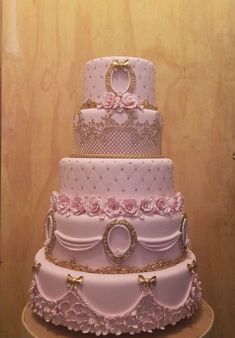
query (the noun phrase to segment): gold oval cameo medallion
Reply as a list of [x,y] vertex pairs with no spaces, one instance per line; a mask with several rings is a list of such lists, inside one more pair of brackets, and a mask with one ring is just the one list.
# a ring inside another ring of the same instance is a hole
[[45,221],[45,236],[46,238],[44,244],[47,247],[51,246],[53,244],[54,232],[56,227],[56,223],[54,213],[51,209],[48,213],[48,214]]
[[122,220],[115,220],[108,224],[107,225],[105,231],[103,235],[103,241],[104,249],[105,253],[113,259],[117,261],[123,260],[130,256],[133,252],[137,242],[137,236],[134,227],[124,219]]
[[110,65],[106,74],[105,82],[106,88],[108,92],[112,92],[116,94],[122,94],[126,92],[133,93],[135,89],[136,85],[136,78],[135,73],[133,69],[133,66],[130,64],[128,59],[126,59],[122,61],[118,60],[114,60]]

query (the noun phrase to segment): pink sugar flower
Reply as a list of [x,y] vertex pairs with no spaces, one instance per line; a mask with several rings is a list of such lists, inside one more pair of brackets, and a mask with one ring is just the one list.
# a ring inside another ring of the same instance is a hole
[[58,197],[58,193],[55,191],[54,190],[51,196],[50,201],[51,208],[55,211],[57,210]]
[[154,213],[155,207],[155,203],[153,198],[152,197],[148,197],[146,198],[145,198],[141,201],[140,205],[140,209],[143,213],[148,214],[150,215]]
[[86,206],[86,210],[87,214],[91,216],[100,215],[102,212],[102,202],[100,198],[93,196],[95,197],[91,197],[91,199],[87,201]]
[[119,202],[114,198],[108,198],[108,199],[105,205],[106,214],[111,217],[115,217],[121,214],[121,206]]
[[122,95],[122,99],[123,107],[129,109],[133,109],[137,107],[138,106],[138,102],[137,97],[133,94],[129,93],[125,93]]
[[183,204],[183,195],[179,192],[177,192],[174,197],[175,204],[174,209],[177,212],[182,210]]
[[106,93],[105,93],[103,97],[102,104],[103,108],[108,109],[112,108],[116,102],[116,97],[114,93],[112,92],[108,92]]
[[160,215],[170,215],[174,210],[174,198],[166,198],[164,197],[159,199],[155,202],[156,208],[156,213]]
[[68,211],[69,213],[71,201],[69,197],[67,195],[63,194],[59,196],[57,206],[58,211],[62,214],[66,214]]
[[138,207],[137,208],[137,203],[135,199],[124,199],[122,203],[122,206],[124,211],[128,216],[128,214],[131,215],[135,215],[137,211]]
[[85,210],[85,207],[84,202],[81,197],[76,196],[73,200],[71,204],[71,211],[74,215],[78,215],[82,214]]

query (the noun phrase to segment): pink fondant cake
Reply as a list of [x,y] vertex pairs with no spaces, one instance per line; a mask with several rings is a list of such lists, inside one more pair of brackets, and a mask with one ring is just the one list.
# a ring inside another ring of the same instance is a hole
[[60,163],[60,191],[52,193],[48,215],[45,224],[45,240],[43,248],[36,254],[33,268],[34,276],[30,289],[31,306],[34,312],[53,324],[66,326],[69,330],[89,332],[99,335],[128,333],[151,332],[155,329],[163,329],[170,324],[174,325],[181,319],[192,316],[198,306],[201,296],[201,289],[196,270],[196,259],[190,248],[187,227],[187,217],[183,210],[183,199],[181,193],[173,191],[173,162],[161,155],[162,116],[154,105],[155,77],[153,64],[147,60],[130,57],[104,57],[87,62],[84,69],[83,98],[81,109],[74,117],[73,122],[74,151],[71,157],[62,159]]

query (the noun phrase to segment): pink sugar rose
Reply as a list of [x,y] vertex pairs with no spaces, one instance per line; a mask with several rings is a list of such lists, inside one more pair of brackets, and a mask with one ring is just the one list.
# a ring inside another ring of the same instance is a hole
[[122,101],[124,108],[133,109],[137,107],[138,106],[138,102],[137,98],[134,94],[128,93],[124,93],[122,96]]
[[137,211],[137,203],[135,199],[125,199],[124,201],[123,199],[122,206],[125,213],[131,215],[135,215]]
[[159,199],[155,202],[156,204],[156,213],[160,215],[167,215],[171,214],[174,210],[174,198],[164,198],[164,197]]
[[105,206],[106,207],[106,211],[107,215],[111,217],[115,217],[121,214],[121,206],[119,202],[114,198],[108,198],[108,199]]
[[58,195],[59,194],[55,191],[54,190],[51,196],[50,201],[51,208],[55,211],[57,210]]
[[82,199],[80,197],[76,196],[73,200],[71,204],[71,210],[74,215],[79,215],[85,211],[85,208],[84,203]]
[[116,97],[114,93],[112,92],[107,92],[106,94],[105,92],[102,102],[102,104],[105,109],[109,109],[113,107],[116,102]]
[[101,214],[102,210],[102,202],[100,198],[94,196],[89,200],[87,201],[86,206],[86,210],[88,215],[93,216]]
[[145,213],[146,214],[153,214],[153,213],[155,209],[155,203],[153,198],[152,197],[148,197],[144,199],[143,199],[140,204],[140,207],[141,211]]
[[63,194],[59,196],[57,206],[58,211],[62,214],[66,214],[70,209],[70,205],[71,201],[69,197],[67,195]]
[[181,211],[183,206],[183,195],[179,192],[177,192],[174,197],[175,204],[174,208],[176,212],[179,211]]

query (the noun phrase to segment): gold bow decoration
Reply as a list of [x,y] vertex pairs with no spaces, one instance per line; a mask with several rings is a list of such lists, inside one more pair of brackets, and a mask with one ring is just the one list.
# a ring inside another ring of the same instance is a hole
[[192,263],[188,263],[187,266],[189,270],[190,271],[194,271],[196,269],[197,265],[195,260],[193,260]]
[[68,274],[66,278],[67,287],[72,287],[73,289],[77,289],[78,286],[83,285],[84,278],[83,276],[75,277],[74,277],[69,274]]
[[150,278],[146,278],[142,275],[138,275],[138,281],[140,285],[143,285],[147,287],[151,288],[151,286],[156,285],[157,281],[156,276],[154,276]]
[[116,70],[119,68],[124,68],[129,67],[129,61],[130,60],[126,59],[122,61],[116,60],[115,59],[112,63],[113,68]]
[[36,261],[32,267],[32,271],[35,273],[39,271],[41,267],[41,263],[37,263],[36,265]]

